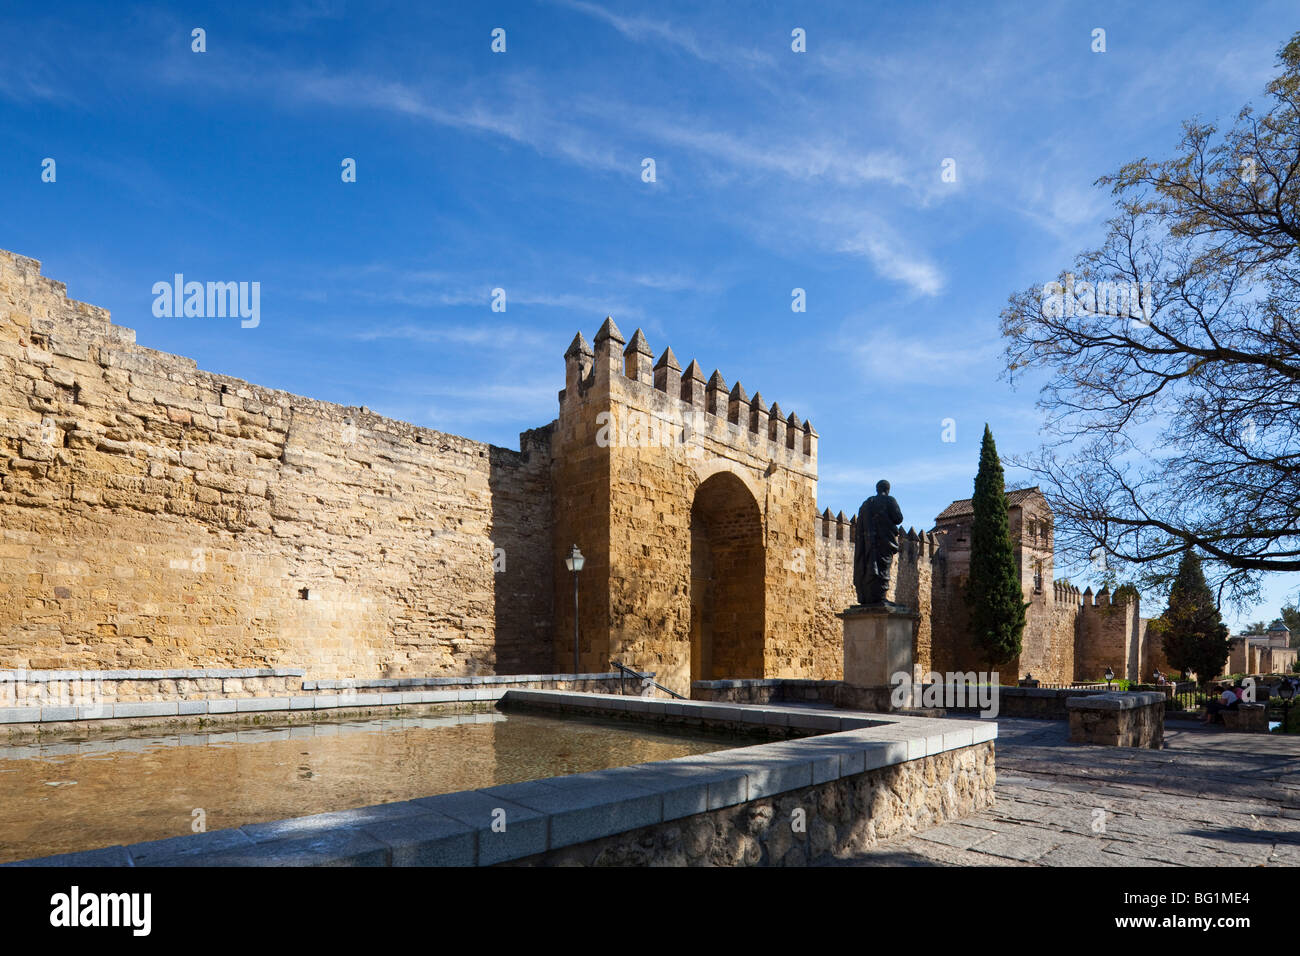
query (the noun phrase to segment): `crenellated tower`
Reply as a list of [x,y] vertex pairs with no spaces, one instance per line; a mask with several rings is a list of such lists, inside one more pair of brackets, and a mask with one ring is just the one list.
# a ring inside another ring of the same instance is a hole
[[579,579],[579,651],[583,671],[605,671],[611,658],[658,674],[660,682],[686,694],[691,680],[713,677],[822,677],[839,666],[839,650],[813,628],[816,539],[806,518],[816,501],[818,435],[811,424],[748,391],[739,381],[729,385],[716,368],[707,378],[695,359],[682,368],[671,347],[656,359],[640,328],[627,340],[608,316],[589,345],[580,332],[565,353],[565,384],[552,437],[552,475],[557,667],[573,668],[573,581],[562,560],[576,542],[587,560]]

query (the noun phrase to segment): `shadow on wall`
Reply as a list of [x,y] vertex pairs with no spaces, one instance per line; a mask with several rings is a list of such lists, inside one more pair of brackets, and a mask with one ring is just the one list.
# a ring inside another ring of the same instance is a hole
[[554,563],[552,534],[549,426],[520,434],[521,452],[490,446],[489,488],[491,496],[490,535],[493,547],[493,607],[485,609],[487,618],[495,621],[495,674],[502,675],[551,673],[555,668],[554,621]]
[[765,578],[761,512],[746,484],[732,474],[721,472],[706,479],[695,491],[690,520],[691,548],[691,681],[763,677]]

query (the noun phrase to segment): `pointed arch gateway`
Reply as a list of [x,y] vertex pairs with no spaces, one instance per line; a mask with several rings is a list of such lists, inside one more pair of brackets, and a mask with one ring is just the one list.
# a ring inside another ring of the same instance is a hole
[[765,598],[765,558],[761,512],[755,497],[745,482],[731,472],[719,471],[704,479],[696,489],[691,510],[691,680],[762,678],[764,666]]

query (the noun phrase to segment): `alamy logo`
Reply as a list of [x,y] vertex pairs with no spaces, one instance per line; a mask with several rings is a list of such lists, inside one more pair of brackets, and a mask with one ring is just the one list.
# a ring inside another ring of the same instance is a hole
[[999,673],[978,672],[932,672],[925,675],[922,686],[914,685],[912,675],[906,672],[896,672],[891,679],[891,702],[895,708],[912,707],[955,709],[978,709],[981,718],[995,718],[999,711]]
[[51,898],[50,924],[55,927],[131,927],[135,936],[149,936],[151,929],[151,893],[81,893],[78,886],[73,885],[68,893],[56,893]]
[[1067,274],[1065,283],[1049,282],[1042,287],[1042,311],[1046,318],[1064,318],[1090,315],[1131,318],[1137,325],[1148,326],[1153,312],[1152,283],[1105,281],[1095,283],[1084,281],[1076,283],[1074,274]]
[[175,274],[172,282],[160,281],[153,284],[152,293],[155,297],[152,314],[156,317],[179,317],[213,318],[240,317],[242,328],[256,328],[260,322],[260,282],[185,282],[183,274]]
[[689,456],[698,457],[703,453],[702,445],[692,439],[707,427],[708,420],[704,412],[693,409],[690,413],[670,412],[667,419],[634,410],[621,417],[611,411],[601,411],[596,416],[597,431],[596,443],[599,447],[644,448],[666,448],[681,447]]
[[107,715],[107,707],[102,678],[86,679],[47,679],[50,675],[18,669],[11,671],[0,671],[0,706],[60,708],[80,708],[82,718],[99,718]]

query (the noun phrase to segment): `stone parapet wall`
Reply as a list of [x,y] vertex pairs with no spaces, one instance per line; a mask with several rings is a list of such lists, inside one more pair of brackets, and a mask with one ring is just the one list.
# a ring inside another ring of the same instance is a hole
[[704,681],[694,682],[691,687],[691,700],[744,703],[815,702],[833,705],[836,691],[841,684],[838,680],[780,679],[759,679]]
[[162,670],[40,671],[18,671],[0,672],[0,708],[60,705],[86,706],[94,702],[189,700],[212,697],[240,698],[303,693],[303,671],[288,669],[211,669],[195,668]]
[[1269,725],[1267,707],[1262,703],[1242,703],[1234,710],[1224,710],[1222,714],[1225,728],[1231,731],[1262,733],[1269,733]]
[[890,839],[976,813],[993,805],[995,778],[993,744],[984,743],[744,803],[579,844],[505,864],[522,866],[804,866],[822,864],[851,855]]
[[454,678],[304,680],[300,670],[195,669],[164,671],[94,671],[0,672],[0,725],[148,717],[193,716],[249,710],[263,712],[430,703],[471,700],[496,700],[512,689],[560,690],[651,699],[662,695],[657,689],[647,693],[638,681],[616,673],[573,675],[524,675]]
[[841,708],[878,713],[887,713],[899,709],[894,706],[894,688],[886,686],[864,687],[841,682],[835,688],[833,699],[834,705]]
[[1161,749],[1163,741],[1165,695],[1157,693],[1104,693],[1085,697],[1072,697],[1067,701],[1071,742],[1103,746],[1139,747]]
[[1061,689],[1009,687],[1003,686],[998,689],[999,716],[1063,720],[1068,719],[1067,701],[1072,698],[1092,696],[1106,691],[1091,691],[1071,688]]
[[[692,685],[692,699],[741,703],[815,702],[847,709],[884,713],[896,710],[892,701],[895,691],[893,687],[853,687],[841,681],[765,679],[699,682]],[[1071,698],[1107,694],[1103,687],[1095,690],[1074,688],[1056,689],[1047,688],[998,686],[998,716],[1061,720],[1068,719],[1067,701]],[[932,684],[915,684],[912,690],[913,700],[923,700]],[[949,708],[952,713],[979,713],[979,708],[973,707]],[[968,686],[964,699],[970,699],[976,691]]]

